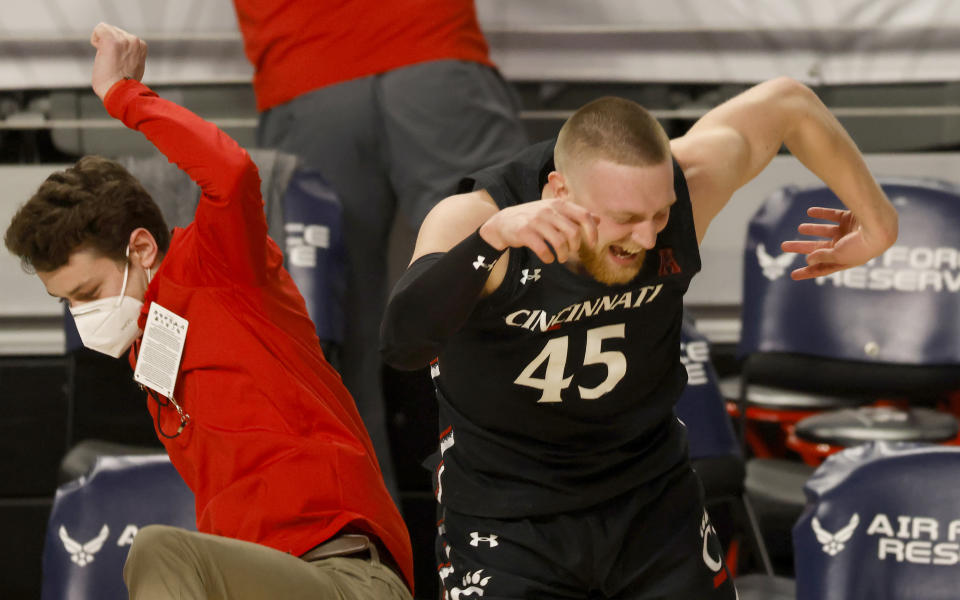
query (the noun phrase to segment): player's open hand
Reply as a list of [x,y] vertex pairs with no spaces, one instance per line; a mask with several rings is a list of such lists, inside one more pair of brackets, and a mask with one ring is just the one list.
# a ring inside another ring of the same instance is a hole
[[781,247],[784,251],[806,254],[807,266],[794,270],[791,274],[792,279],[799,280],[828,275],[834,272],[863,264],[884,252],[890,246],[876,236],[872,236],[858,221],[851,211],[818,207],[812,207],[806,212],[811,218],[827,220],[833,223],[804,223],[798,226],[798,233],[825,238],[818,240],[796,240],[783,242]]
[[90,41],[97,50],[92,73],[91,81],[94,92],[103,100],[106,94],[116,82],[126,78],[139,80],[143,77],[147,52],[147,43],[137,37],[119,28],[100,22],[93,30]]
[[526,203],[500,210],[480,227],[480,236],[497,249],[512,247],[528,247],[545,263],[553,263],[555,251],[558,262],[564,262],[577,253],[582,242],[594,246],[597,242],[597,227],[595,218],[585,208],[567,200],[553,198]]

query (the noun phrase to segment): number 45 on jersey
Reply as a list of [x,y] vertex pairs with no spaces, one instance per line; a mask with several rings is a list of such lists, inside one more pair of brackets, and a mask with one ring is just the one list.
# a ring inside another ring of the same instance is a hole
[[[554,403],[562,401],[561,391],[571,386],[573,375],[564,378],[569,346],[569,336],[562,336],[548,341],[541,352],[526,366],[515,380],[515,384],[541,390],[542,394],[537,403]],[[624,339],[626,326],[622,323],[590,329],[586,333],[586,344],[583,365],[602,364],[607,367],[607,376],[601,383],[594,387],[577,386],[581,398],[588,400],[597,399],[613,389],[626,374],[627,364],[626,357],[622,352],[602,349],[603,341],[609,339]],[[540,378],[534,374],[546,363],[544,376]]]

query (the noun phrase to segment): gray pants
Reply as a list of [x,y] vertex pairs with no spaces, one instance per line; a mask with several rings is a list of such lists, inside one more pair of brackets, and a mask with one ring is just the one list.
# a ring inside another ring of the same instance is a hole
[[[345,340],[341,356],[341,372],[372,438],[389,490],[397,493],[387,438],[379,353],[379,328],[388,290],[388,239],[398,210],[415,231],[431,207],[452,192],[461,177],[481,168],[505,160],[526,146],[526,137],[518,120],[514,95],[496,71],[475,63],[449,60],[422,63],[312,91],[262,114],[257,144],[296,154],[323,173],[337,191],[344,206],[345,241],[348,255]],[[411,253],[408,245],[402,262],[405,266]]]
[[374,558],[333,557],[310,562],[262,545],[165,526],[153,525],[139,531],[129,552],[123,573],[131,600],[233,600],[256,599],[313,600],[411,600],[410,592],[397,573]]

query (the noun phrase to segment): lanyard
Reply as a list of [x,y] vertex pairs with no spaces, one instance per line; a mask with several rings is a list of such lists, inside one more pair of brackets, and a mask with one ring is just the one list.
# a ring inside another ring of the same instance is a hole
[[[148,395],[156,401],[158,406],[156,420],[157,431],[165,438],[169,439],[173,439],[180,435],[191,420],[190,415],[184,411],[180,405],[176,402],[172,396],[161,402],[162,397],[150,388],[140,385],[141,389],[147,391]],[[172,404],[179,416],[179,425],[175,434],[168,434],[163,431],[160,421],[160,417],[162,409]]]

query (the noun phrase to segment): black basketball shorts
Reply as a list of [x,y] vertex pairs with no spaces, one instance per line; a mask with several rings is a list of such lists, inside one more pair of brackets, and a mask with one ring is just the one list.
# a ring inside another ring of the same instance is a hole
[[644,600],[734,600],[737,596],[723,558],[721,546],[703,506],[701,485],[687,463],[653,485],[662,488],[651,494],[628,493],[588,510],[544,517],[509,520],[483,518],[459,514],[440,506],[436,548],[443,600],[465,600],[481,597],[485,600],[589,599]]

